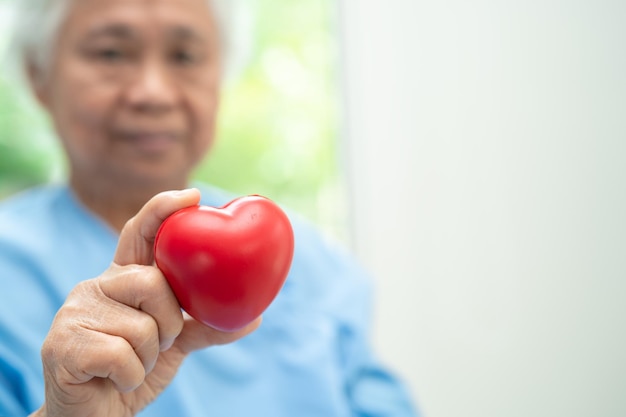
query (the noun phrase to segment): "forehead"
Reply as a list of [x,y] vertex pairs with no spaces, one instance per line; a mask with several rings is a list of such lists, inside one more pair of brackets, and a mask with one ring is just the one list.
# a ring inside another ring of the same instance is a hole
[[84,36],[113,27],[118,29],[123,28],[130,32],[137,34],[149,33],[164,34],[174,31],[178,33],[194,34],[202,37],[209,36],[213,38],[216,34],[216,24],[213,13],[207,0],[69,0],[67,15],[61,32],[75,36]]

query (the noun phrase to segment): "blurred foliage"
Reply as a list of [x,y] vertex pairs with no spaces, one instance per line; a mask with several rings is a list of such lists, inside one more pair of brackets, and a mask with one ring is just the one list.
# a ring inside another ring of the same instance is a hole
[[40,183],[47,180],[50,167],[47,161],[46,154],[34,148],[31,143],[31,133],[29,127],[33,125],[28,119],[29,113],[20,102],[19,98],[5,80],[0,78],[0,196],[7,195],[20,189]]
[[[253,47],[245,68],[235,81],[225,86],[217,133],[218,139],[213,149],[195,173],[195,178],[241,194],[263,194],[300,212],[323,226],[336,230],[341,208],[338,197],[338,171],[336,163],[337,105],[334,67],[335,54],[332,25],[332,2],[325,0],[256,0],[255,5]],[[12,85],[0,73],[0,197],[29,186],[47,181],[63,172],[63,161],[56,142],[51,136],[46,117],[24,97],[23,91]],[[0,28],[0,41],[6,43],[7,36]],[[0,0],[0,5],[20,0]]]

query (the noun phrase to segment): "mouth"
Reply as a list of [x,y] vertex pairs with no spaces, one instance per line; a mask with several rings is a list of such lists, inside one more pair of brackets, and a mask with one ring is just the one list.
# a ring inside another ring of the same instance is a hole
[[140,131],[132,131],[116,132],[116,137],[121,142],[134,148],[138,151],[145,154],[159,154],[168,151],[180,141],[181,134],[170,131],[153,131],[144,130]]

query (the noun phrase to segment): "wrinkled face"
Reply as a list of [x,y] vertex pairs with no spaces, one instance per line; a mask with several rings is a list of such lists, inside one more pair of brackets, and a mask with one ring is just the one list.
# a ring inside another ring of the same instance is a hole
[[36,78],[41,81],[36,87],[37,94],[51,116],[68,155],[72,177],[87,180],[95,178],[155,185],[185,182],[191,170],[202,158],[213,141],[220,77],[220,52],[217,26],[206,0],[71,0],[68,14],[59,32],[58,47],[49,71]]

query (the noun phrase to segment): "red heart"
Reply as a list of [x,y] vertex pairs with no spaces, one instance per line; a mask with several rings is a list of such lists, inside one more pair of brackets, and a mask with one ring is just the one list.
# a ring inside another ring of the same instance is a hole
[[189,207],[175,212],[162,223],[156,235],[154,248],[156,264],[168,281],[182,308],[193,317],[207,325],[222,331],[234,331],[243,327],[261,315],[274,299],[282,287],[289,271],[294,251],[294,239],[292,227],[286,214],[271,200],[257,195],[237,198],[221,208],[202,206]]

